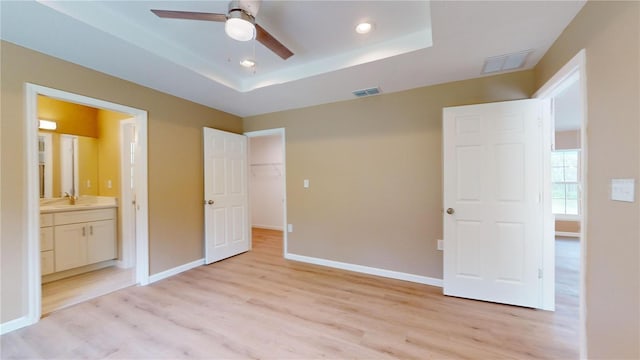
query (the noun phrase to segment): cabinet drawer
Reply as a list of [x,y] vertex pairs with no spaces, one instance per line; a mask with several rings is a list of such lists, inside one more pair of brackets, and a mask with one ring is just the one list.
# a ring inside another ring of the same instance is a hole
[[107,209],[98,209],[92,210],[74,211],[66,212],[54,213],[54,225],[60,225],[77,223],[94,221],[115,219],[116,212],[115,208],[111,208]]
[[45,275],[50,274],[54,272],[54,253],[51,249],[50,251],[42,251],[40,257],[41,255],[41,275]]
[[43,251],[53,250],[54,248],[54,232],[53,227],[42,227],[44,228],[40,228],[40,250]]
[[53,214],[40,214],[40,227],[52,226],[53,224]]

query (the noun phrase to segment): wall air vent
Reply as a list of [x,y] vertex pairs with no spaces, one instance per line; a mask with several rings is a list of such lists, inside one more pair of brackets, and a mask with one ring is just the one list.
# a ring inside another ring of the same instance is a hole
[[485,61],[482,72],[484,74],[494,73],[499,72],[513,70],[521,68],[524,66],[527,58],[534,50],[528,50],[520,52],[508,54],[487,58]]
[[376,95],[381,93],[381,91],[379,87],[374,87],[372,88],[363,89],[359,90],[356,90],[351,93],[357,97],[362,97]]

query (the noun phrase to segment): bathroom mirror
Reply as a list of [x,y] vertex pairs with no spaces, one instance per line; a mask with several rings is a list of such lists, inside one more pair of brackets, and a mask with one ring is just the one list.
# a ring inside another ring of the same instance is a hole
[[60,134],[53,132],[39,132],[39,160],[40,198],[62,197],[66,194],[75,196],[92,195],[98,195],[98,150],[97,139],[89,137],[66,134]]

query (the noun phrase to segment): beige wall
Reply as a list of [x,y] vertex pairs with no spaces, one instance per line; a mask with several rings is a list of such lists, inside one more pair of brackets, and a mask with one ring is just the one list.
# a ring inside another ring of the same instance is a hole
[[0,82],[1,120],[0,143],[2,170],[0,181],[1,201],[1,276],[1,323],[26,315],[26,291],[27,241],[25,237],[26,213],[25,144],[24,83],[29,82],[137,108],[147,110],[149,115],[148,148],[150,259],[150,273],[154,274],[203,257],[203,219],[202,126],[208,126],[234,132],[242,132],[242,120],[234,116],[162,93],[26,49],[3,41],[1,45],[0,63],[2,76]]
[[586,295],[587,349],[589,358],[640,359],[640,240],[640,207],[637,194],[635,203],[616,202],[609,200],[610,178],[635,178],[637,190],[640,174],[640,46],[640,2],[601,2],[589,1],[535,68],[537,88],[547,81],[556,71],[582,48],[586,48],[587,106],[587,164],[586,265]]
[[580,233],[580,222],[578,221],[556,220],[555,223],[555,228],[556,232]]
[[[286,131],[287,220],[295,229],[288,237],[289,252],[296,254],[438,278],[442,278],[442,253],[436,249],[436,240],[442,238],[442,166],[441,161],[442,107],[525,98],[533,91],[533,75],[531,71],[503,75],[421,88],[408,91],[269,114],[244,119],[245,131],[285,127]],[[310,179],[310,189],[303,189],[303,179]]]

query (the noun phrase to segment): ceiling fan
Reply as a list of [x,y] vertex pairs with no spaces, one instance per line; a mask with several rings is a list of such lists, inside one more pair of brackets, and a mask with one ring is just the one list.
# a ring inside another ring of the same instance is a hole
[[257,14],[260,6],[261,0],[234,0],[229,3],[228,14],[197,12],[166,10],[150,9],[157,17],[166,18],[195,20],[221,22],[225,22],[225,31],[229,37],[239,41],[248,41],[254,38],[283,59],[288,59],[294,53],[286,47],[259,25],[255,23],[255,17]]

